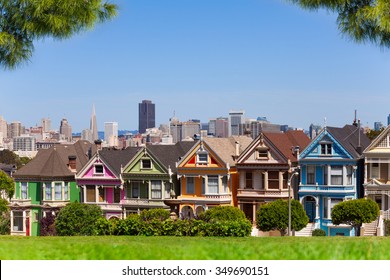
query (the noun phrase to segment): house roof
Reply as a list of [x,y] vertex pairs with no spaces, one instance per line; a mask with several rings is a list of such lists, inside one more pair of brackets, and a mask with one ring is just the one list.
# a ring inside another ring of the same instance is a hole
[[126,166],[138,152],[138,151],[142,149],[141,147],[127,147],[129,148],[119,150],[115,149],[104,149],[99,151],[99,157],[108,165],[114,170],[111,170],[117,174],[118,176],[121,172],[121,168]]
[[[389,152],[388,144],[383,147],[379,146],[380,142],[384,140],[390,132],[390,125],[389,125],[369,144],[364,151],[365,154],[371,152],[373,149],[375,153],[379,153],[388,154]],[[379,147],[381,148],[379,149],[375,149]]]
[[168,169],[170,167],[172,172],[176,174],[177,170],[176,163],[180,161],[180,160],[196,143],[192,141],[182,141],[172,145],[148,145],[147,150],[158,160]]
[[[252,138],[245,136],[232,136],[227,138],[204,138],[204,142],[226,163],[229,163],[230,166],[235,166],[236,161],[235,160],[236,156],[239,156],[249,145],[252,141]],[[240,144],[239,145],[239,153],[240,154],[236,155],[236,143]]]
[[[364,150],[370,145],[370,140],[359,127],[352,125],[346,125],[342,128],[334,127],[327,127],[326,129],[343,147],[347,150],[349,154],[355,158],[359,158]],[[360,142],[360,151],[358,148]],[[359,139],[359,133],[360,135],[360,141]]]
[[297,155],[294,151],[294,148],[298,146],[300,151],[304,150],[308,146],[310,142],[309,138],[303,131],[299,130],[290,130],[284,133],[282,132],[263,132],[264,137],[265,137],[274,145],[277,150],[279,150],[288,161],[288,159],[292,162],[297,161]]
[[89,161],[89,154],[93,154],[96,149],[89,141],[80,140],[75,143],[68,145],[55,145],[48,149],[39,150],[35,158],[13,174],[15,178],[31,177],[35,178],[60,177],[74,177],[74,172],[71,171],[68,166],[69,160],[69,156],[76,156],[76,171],[81,170],[84,165]]

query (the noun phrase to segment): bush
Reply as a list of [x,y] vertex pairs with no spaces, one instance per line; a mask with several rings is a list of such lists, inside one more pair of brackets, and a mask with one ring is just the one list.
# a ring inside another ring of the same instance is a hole
[[326,232],[322,229],[315,229],[314,231],[313,229],[312,236],[326,236]]
[[51,212],[47,212],[45,217],[43,217],[40,221],[40,236],[53,236],[57,235],[55,225],[55,217]]
[[216,206],[218,207],[211,208],[204,212],[199,215],[199,218],[207,222],[215,222],[220,221],[218,222],[229,221],[237,221],[246,220],[246,217],[243,211],[238,208],[231,206]]
[[386,220],[384,221],[385,231],[385,236],[390,236],[390,220]]
[[142,221],[151,221],[156,219],[160,221],[163,221],[169,218],[170,217],[170,213],[167,210],[159,208],[154,209],[144,210],[140,213],[140,217]]
[[0,215],[0,235],[9,235],[10,233],[10,212],[6,212]]
[[95,235],[100,231],[97,229],[98,223],[102,221],[98,219],[102,218],[102,211],[98,205],[81,204],[77,202],[74,202],[69,204],[60,210],[57,217],[55,221],[55,227],[58,235],[63,236],[82,236]]

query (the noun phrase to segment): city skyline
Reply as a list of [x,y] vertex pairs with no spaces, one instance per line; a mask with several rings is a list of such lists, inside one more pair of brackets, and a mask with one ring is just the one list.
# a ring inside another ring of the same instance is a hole
[[173,114],[182,121],[196,118],[206,123],[210,118],[227,117],[230,110],[245,110],[246,117],[255,118],[265,116],[273,123],[307,129],[312,124],[324,125],[325,118],[328,126],[342,126],[353,121],[355,108],[364,126],[373,127],[374,122],[387,123],[390,84],[387,81],[390,63],[389,52],[369,44],[359,45],[342,37],[337,29],[335,15],[323,11],[317,12],[306,11],[283,0],[247,1],[243,3],[236,0],[218,1],[170,1],[168,6],[162,1],[128,1],[120,0],[115,2],[120,8],[117,18],[92,30],[63,41],[46,40],[37,42],[34,55],[30,63],[12,71],[0,69],[0,113],[8,122],[19,121],[27,127],[36,126],[43,117],[52,119],[52,127],[58,127],[61,119],[66,118],[76,133],[90,127],[90,107],[95,103],[98,127],[102,128],[105,121],[118,120],[121,129],[137,130],[138,126],[138,103],[142,100],[152,100],[158,109],[156,113],[156,125],[168,123]]

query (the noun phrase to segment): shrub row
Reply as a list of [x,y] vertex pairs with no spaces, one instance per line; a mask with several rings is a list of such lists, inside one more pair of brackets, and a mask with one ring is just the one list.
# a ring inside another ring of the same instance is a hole
[[103,218],[98,219],[95,234],[98,235],[132,235],[155,236],[227,236],[242,237],[250,235],[252,228],[251,224],[247,219],[232,221],[226,221],[208,222],[201,220],[173,220],[169,219],[163,220],[157,219],[153,219],[145,221],[137,214],[133,214],[123,220],[111,220],[109,221]]
[[390,220],[386,220],[384,221],[385,229],[385,236],[390,236]]

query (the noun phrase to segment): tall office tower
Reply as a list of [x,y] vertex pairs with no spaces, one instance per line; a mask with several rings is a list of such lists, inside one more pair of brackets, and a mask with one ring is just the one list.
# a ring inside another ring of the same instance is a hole
[[91,117],[90,124],[90,130],[92,139],[91,140],[92,144],[95,140],[98,140],[98,132],[96,119],[95,106],[96,105],[93,105]]
[[7,123],[3,117],[1,115],[0,117],[0,135],[2,135],[0,140],[2,140],[2,138],[7,138],[8,136],[8,132]]
[[20,136],[22,133],[22,127],[21,122],[17,121],[13,121],[8,127],[9,128],[8,135],[9,138],[14,138]]
[[44,133],[47,132],[49,132],[51,129],[51,122],[50,118],[42,118],[41,123],[42,128]]
[[229,112],[228,123],[228,136],[235,136],[239,135],[239,130],[240,124],[246,123],[245,122],[245,111],[242,110],[238,111],[233,111],[233,110]]
[[382,127],[383,129],[383,125],[382,122],[374,122],[374,130],[377,131],[379,131]]
[[309,135],[310,139],[314,139],[320,132],[322,128],[320,125],[317,125],[311,124],[309,128]]
[[389,113],[387,120],[387,125],[390,125],[390,115]]
[[104,125],[104,137],[105,141],[110,147],[114,147],[118,146],[118,122],[105,122]]
[[72,140],[72,129],[71,124],[70,126],[68,122],[65,118],[61,120],[60,129],[60,135],[61,133],[64,137],[66,141],[71,142]]
[[143,100],[142,103],[139,103],[139,133],[145,133],[147,128],[154,128],[155,126],[155,104],[154,104],[149,100]]

